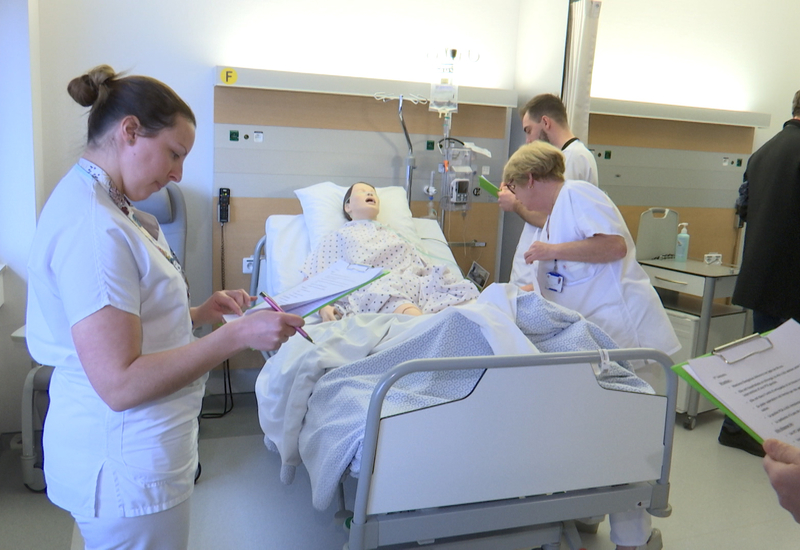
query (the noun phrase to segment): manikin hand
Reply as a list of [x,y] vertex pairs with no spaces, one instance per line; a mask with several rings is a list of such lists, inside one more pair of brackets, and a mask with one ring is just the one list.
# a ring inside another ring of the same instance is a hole
[[342,315],[333,305],[327,305],[320,309],[320,316],[323,322],[335,321],[341,319]]

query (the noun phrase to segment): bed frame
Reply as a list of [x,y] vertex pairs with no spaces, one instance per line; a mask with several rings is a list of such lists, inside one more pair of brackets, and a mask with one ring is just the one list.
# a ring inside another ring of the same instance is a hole
[[[361,468],[346,550],[413,547],[423,543],[426,549],[495,550],[542,547],[557,550],[563,535],[572,550],[582,547],[573,520],[640,508],[659,518],[671,515],[668,496],[677,385],[669,357],[653,349],[608,350],[610,360],[649,359],[660,363],[666,374],[667,396],[604,390],[597,384],[592,364],[601,362],[601,352],[548,353],[540,355],[418,360],[402,363],[387,373],[374,390],[368,413]],[[414,371],[488,369],[474,391],[463,400],[381,419],[381,404],[392,384]],[[502,427],[514,425],[512,438]]]
[[[374,390],[368,411],[361,466],[352,512],[345,509],[344,484],[340,488],[340,509],[335,515],[350,527],[348,550],[416,548],[421,544],[429,550],[513,550],[525,547],[556,550],[564,537],[572,550],[582,548],[573,520],[601,517],[609,513],[644,508],[653,516],[665,517],[671,513],[668,496],[677,385],[670,357],[656,350],[636,349],[527,355],[415,360],[402,363],[385,374]],[[422,371],[487,369],[474,389],[465,399],[380,419],[381,403],[392,385],[407,374]],[[614,361],[647,359],[660,363],[665,373],[667,395],[653,395],[601,389],[594,371],[604,354]],[[254,262],[250,294],[258,291],[260,262]],[[255,248],[254,258],[260,258],[268,240],[264,235]]]

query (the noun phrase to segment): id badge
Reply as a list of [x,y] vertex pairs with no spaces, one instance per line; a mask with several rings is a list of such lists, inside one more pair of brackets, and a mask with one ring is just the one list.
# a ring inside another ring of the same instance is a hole
[[546,274],[546,286],[548,290],[560,293],[563,291],[564,278],[562,275],[555,271],[551,271]]

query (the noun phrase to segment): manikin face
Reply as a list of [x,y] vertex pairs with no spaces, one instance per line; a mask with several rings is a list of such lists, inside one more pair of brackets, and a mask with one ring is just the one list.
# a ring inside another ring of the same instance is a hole
[[[167,185],[171,181],[181,181],[184,160],[192,148],[195,140],[195,126],[183,116],[177,116],[175,125],[149,137],[143,135],[134,128],[126,130],[127,136],[120,155],[120,173],[121,181],[115,182],[132,202],[143,200]],[[139,122],[131,116],[137,127]]]
[[380,209],[380,203],[375,189],[368,185],[363,183],[356,183],[353,187],[349,200],[344,207],[345,211],[349,214],[352,220],[376,220]]
[[544,141],[549,143],[549,138],[546,132],[545,125],[546,127],[546,117],[543,116],[539,122],[537,122],[526,113],[525,113],[522,120],[523,128],[526,135],[526,144],[538,140]]

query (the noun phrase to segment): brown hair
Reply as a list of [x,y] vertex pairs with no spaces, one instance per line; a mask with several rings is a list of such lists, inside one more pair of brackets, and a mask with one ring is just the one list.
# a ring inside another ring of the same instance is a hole
[[520,111],[521,119],[526,114],[537,123],[541,121],[542,116],[547,116],[560,126],[567,127],[568,123],[567,111],[562,101],[558,96],[551,94],[540,94],[529,100],[526,104]]
[[352,221],[352,219],[345,209],[345,207],[348,203],[350,199],[353,189],[355,185],[360,184],[366,185],[370,187],[375,191],[375,187],[365,182],[356,182],[355,184],[351,185],[349,189],[345,193],[342,206],[342,209],[344,216],[348,221]]
[[82,106],[91,107],[88,119],[87,143],[96,145],[113,124],[127,116],[131,115],[136,117],[146,135],[153,135],[165,128],[174,127],[177,115],[183,116],[196,126],[196,119],[190,107],[167,85],[155,79],[144,76],[124,76],[116,73],[109,65],[101,65],[92,69],[85,74],[71,80],[68,86],[68,92],[73,99]]

